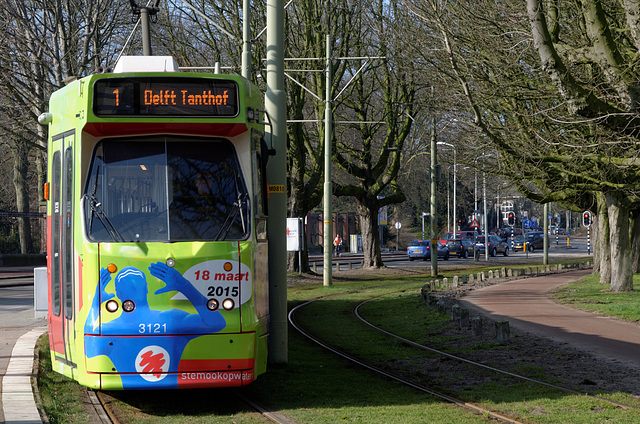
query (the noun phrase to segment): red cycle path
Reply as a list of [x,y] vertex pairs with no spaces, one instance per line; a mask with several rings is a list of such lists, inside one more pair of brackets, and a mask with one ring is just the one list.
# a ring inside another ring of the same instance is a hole
[[574,271],[570,272],[511,281],[475,290],[463,298],[461,302],[464,306],[478,310],[494,319],[507,319],[511,326],[559,341],[568,343],[574,347],[614,359],[633,362],[635,366],[640,365],[640,325],[633,323],[600,316],[559,304],[549,298],[548,293],[555,288],[576,280],[590,273],[590,271]]

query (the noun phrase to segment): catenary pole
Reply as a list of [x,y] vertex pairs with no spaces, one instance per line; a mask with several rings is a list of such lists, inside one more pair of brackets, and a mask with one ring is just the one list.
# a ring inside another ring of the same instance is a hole
[[270,256],[269,261],[270,315],[269,362],[273,364],[283,364],[288,362],[287,286],[286,222],[286,102],[284,86],[284,0],[267,0],[267,42],[266,51],[267,87],[265,101],[265,107],[271,119],[272,126],[267,127],[267,138],[276,151],[276,155],[269,160],[267,168],[267,179],[269,187],[269,212],[268,227]]
[[251,9],[250,0],[243,0],[243,44],[241,70],[241,74],[245,79],[251,80],[251,32],[250,25]]
[[543,211],[544,216],[543,221],[543,237],[544,235],[543,244],[543,265],[548,265],[548,260],[549,238],[548,234],[549,226],[548,222],[549,208],[549,204],[545,203],[543,207]]
[[430,191],[430,229],[431,263],[431,276],[434,277],[438,275],[437,249],[438,245],[436,226],[437,225],[436,212],[436,202],[437,180],[436,172],[437,168],[437,138],[435,124],[435,117],[433,114],[431,118],[430,149],[431,147],[430,158]]
[[332,243],[333,239],[332,214],[332,179],[331,175],[332,155],[332,100],[331,96],[332,74],[330,35],[326,35],[326,85],[325,108],[325,154],[324,209],[324,257],[323,282],[324,286],[332,286]]

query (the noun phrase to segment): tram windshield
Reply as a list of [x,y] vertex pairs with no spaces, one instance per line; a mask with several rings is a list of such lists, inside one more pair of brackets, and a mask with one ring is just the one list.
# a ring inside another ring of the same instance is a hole
[[99,142],[93,154],[88,182],[84,194],[85,223],[88,236],[91,240],[101,242],[201,241],[238,240],[247,239],[249,232],[249,197],[234,147],[228,140],[216,138],[209,139],[178,136],[154,136],[150,137],[120,138],[106,139]]

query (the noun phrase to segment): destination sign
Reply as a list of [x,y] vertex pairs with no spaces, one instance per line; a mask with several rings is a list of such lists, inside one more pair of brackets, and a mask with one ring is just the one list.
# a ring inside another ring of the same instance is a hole
[[181,116],[214,117],[235,117],[238,113],[238,86],[233,80],[190,77],[131,77],[129,78],[110,78],[100,79],[95,82],[93,89],[93,111],[95,115],[103,117],[124,116],[132,117],[139,116],[152,116],[177,117]]

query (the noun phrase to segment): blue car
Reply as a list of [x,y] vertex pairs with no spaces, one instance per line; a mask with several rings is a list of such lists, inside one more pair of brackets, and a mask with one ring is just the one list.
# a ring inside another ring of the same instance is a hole
[[[424,260],[431,260],[431,253],[430,240],[414,240],[407,249],[407,255],[412,262],[416,258],[420,258]],[[440,243],[436,243],[437,248],[437,252],[438,258],[441,258],[448,261],[450,253],[449,250],[446,246],[442,246]]]

